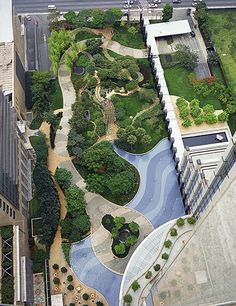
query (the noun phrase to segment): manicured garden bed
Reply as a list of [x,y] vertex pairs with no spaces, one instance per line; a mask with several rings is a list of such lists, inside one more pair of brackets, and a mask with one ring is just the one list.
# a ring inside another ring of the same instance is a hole
[[[116,23],[114,27],[114,35],[112,36],[112,40],[119,42],[121,45],[126,46],[132,48],[140,49],[144,49],[145,48],[142,35],[140,29],[140,27],[138,23],[132,23],[128,26],[126,22],[123,26],[120,26],[120,23]],[[128,29],[130,28],[131,27],[135,28],[136,32],[131,33]]]
[[75,41],[77,42],[93,38],[98,38],[102,36],[100,35],[98,35],[91,31],[87,30],[80,30],[75,36]]

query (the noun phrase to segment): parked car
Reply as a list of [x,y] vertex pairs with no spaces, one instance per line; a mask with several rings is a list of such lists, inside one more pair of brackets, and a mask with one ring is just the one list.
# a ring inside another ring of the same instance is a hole
[[32,19],[31,16],[27,14],[26,16],[25,14],[25,18],[29,21],[33,20]]
[[154,0],[154,3],[161,3],[161,0]]
[[177,4],[181,3],[181,0],[174,0],[172,1],[175,5],[175,2]]
[[124,9],[127,9],[132,7],[132,5],[131,4],[127,5],[129,4],[125,4],[124,7]]
[[189,7],[187,10],[187,16],[190,16],[191,13],[191,9]]
[[127,1],[129,0],[125,0],[125,4],[129,4],[128,3],[132,5],[134,2],[133,0]]
[[192,30],[190,33],[191,36],[194,37],[196,36],[195,32]]
[[155,3],[150,3],[149,6],[149,8],[154,8],[159,6]]

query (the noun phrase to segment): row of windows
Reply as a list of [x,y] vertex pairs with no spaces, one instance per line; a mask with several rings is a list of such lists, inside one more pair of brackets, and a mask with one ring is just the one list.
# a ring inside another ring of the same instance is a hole
[[0,197],[0,209],[4,209],[2,210],[8,214],[8,215],[14,219],[15,219],[15,211],[10,207],[9,206],[9,205],[4,202],[6,201],[3,201]]

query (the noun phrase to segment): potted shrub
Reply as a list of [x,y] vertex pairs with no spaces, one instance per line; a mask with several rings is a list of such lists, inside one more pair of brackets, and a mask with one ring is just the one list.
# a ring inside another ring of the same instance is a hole
[[54,277],[53,282],[55,285],[59,285],[60,283],[60,279],[56,277]]
[[170,256],[166,253],[163,253],[162,255],[162,259],[167,260],[169,257]]
[[157,264],[155,266],[154,264],[154,269],[156,272],[160,270],[160,266],[161,265]]
[[172,246],[172,242],[170,240],[166,240],[164,243],[164,245],[166,248],[170,248]]
[[103,303],[99,301],[97,301],[96,304],[96,306],[104,306],[104,303]]
[[135,280],[132,284],[131,286],[134,292],[137,291],[140,287],[140,286],[137,280]]
[[73,281],[73,279],[72,275],[68,275],[67,278],[67,279],[69,282]]
[[148,271],[145,276],[146,279],[150,279],[152,276],[152,272],[150,271]]
[[182,218],[178,218],[176,223],[178,227],[180,227],[184,225],[185,224],[185,220]]
[[189,217],[188,219],[187,217],[187,222],[190,224],[195,224],[196,223],[196,219],[193,217]]
[[123,298],[124,302],[127,303],[131,303],[132,301],[132,296],[130,294],[126,294]]
[[58,270],[59,269],[59,265],[57,264],[53,264],[53,266],[52,266],[54,270]]
[[70,284],[67,286],[67,288],[69,291],[73,291],[74,290],[74,286]]

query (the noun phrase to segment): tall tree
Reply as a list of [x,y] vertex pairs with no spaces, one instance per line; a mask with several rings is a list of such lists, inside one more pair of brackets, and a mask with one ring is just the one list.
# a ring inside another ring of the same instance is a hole
[[189,46],[188,46],[181,44],[177,44],[176,47],[176,58],[179,62],[181,66],[189,70],[193,70],[197,65],[198,61],[198,55],[190,50]]
[[173,7],[169,4],[167,3],[163,9],[162,16],[162,20],[163,22],[167,22],[172,18],[173,12]]

